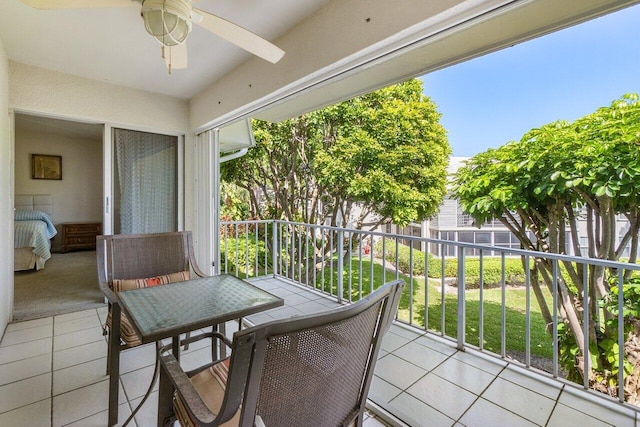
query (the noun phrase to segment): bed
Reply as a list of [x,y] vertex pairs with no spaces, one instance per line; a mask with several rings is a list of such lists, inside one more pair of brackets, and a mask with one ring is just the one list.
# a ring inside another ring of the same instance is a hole
[[14,223],[14,271],[29,270],[33,269],[38,270],[44,268],[46,262],[51,256],[51,240],[57,233],[51,218],[52,210],[52,195],[16,195],[15,200]]

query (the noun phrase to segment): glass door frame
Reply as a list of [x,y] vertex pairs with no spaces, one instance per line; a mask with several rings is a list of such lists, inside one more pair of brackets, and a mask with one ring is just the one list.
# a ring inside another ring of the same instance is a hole
[[184,231],[185,221],[185,138],[184,133],[170,132],[154,129],[142,128],[104,123],[103,148],[103,172],[104,176],[103,183],[103,226],[102,233],[106,235],[113,234],[114,226],[113,206],[115,164],[115,139],[113,133],[115,128],[173,136],[178,137],[177,154],[176,160],[177,162],[177,186],[176,190],[177,202],[176,212],[177,214],[177,231]]

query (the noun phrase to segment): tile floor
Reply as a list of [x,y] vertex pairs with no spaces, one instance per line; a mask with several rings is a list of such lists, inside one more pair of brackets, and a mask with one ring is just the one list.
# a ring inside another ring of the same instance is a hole
[[[373,402],[372,410],[381,412],[365,421],[367,427],[390,425],[435,426],[601,426],[640,427],[637,412],[609,401],[586,394],[580,390],[534,374],[500,360],[473,351],[459,352],[449,342],[395,324],[385,338],[369,398]],[[0,426],[105,426],[107,418],[106,342],[100,326],[104,321],[107,309],[101,308],[9,325],[0,343]],[[144,346],[121,353],[120,423],[125,420],[142,399],[153,373],[154,351],[153,346]],[[285,306],[249,317],[250,322],[257,323],[325,310],[338,305],[317,294],[277,279],[254,279],[255,284],[285,299]],[[154,426],[158,394],[154,392],[129,425]],[[205,342],[191,346],[180,362],[187,367],[201,365],[210,354]]]

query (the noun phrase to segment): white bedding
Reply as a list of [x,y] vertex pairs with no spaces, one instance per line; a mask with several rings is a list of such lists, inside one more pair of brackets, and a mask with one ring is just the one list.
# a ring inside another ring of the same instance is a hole
[[33,269],[39,270],[44,267],[45,263],[51,256],[51,239],[57,233],[49,215],[51,214],[51,195],[16,195],[16,208],[14,215],[14,271]]

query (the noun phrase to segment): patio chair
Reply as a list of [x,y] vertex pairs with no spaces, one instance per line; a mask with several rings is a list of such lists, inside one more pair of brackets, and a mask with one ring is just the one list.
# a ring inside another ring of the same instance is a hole
[[113,425],[117,420],[120,352],[141,343],[128,319],[122,312],[118,296],[120,291],[187,280],[193,276],[206,276],[199,268],[194,257],[191,231],[127,235],[112,235],[98,236],[96,249],[99,285],[108,302],[109,312],[104,331],[108,336],[107,374],[110,376],[109,395],[110,404],[109,425]]
[[[167,346],[161,350],[159,419],[169,426],[176,417],[182,426],[255,426],[333,426],[362,425],[364,409],[382,339],[394,318],[404,283],[400,280],[387,284],[358,303],[326,312],[267,323],[236,332],[232,342],[217,332],[201,335],[187,340],[192,342],[208,336],[225,341],[232,347],[231,357],[213,362],[189,372],[184,372]],[[176,390],[171,405],[171,391]]]

